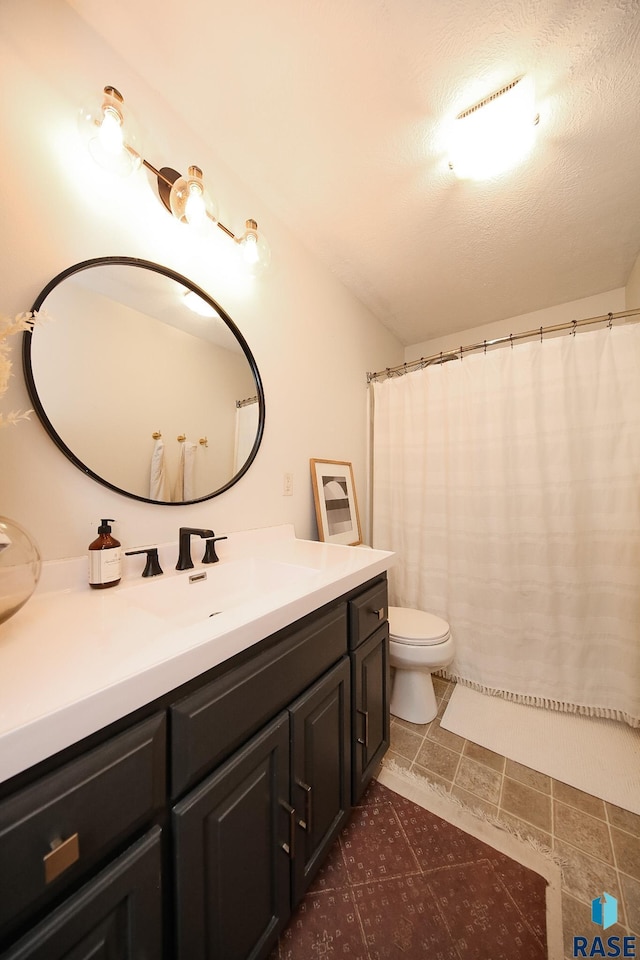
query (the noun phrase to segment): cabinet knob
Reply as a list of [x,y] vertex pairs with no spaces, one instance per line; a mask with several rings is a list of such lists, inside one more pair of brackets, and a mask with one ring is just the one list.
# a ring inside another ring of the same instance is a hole
[[45,874],[45,882],[48,884],[54,880],[59,876],[79,859],[79,836],[76,832],[65,841],[59,839],[52,841],[50,852],[45,855],[43,859]]
[[385,620],[386,616],[386,612],[385,607],[383,607],[378,609],[374,609],[373,612],[377,617],[379,621]]

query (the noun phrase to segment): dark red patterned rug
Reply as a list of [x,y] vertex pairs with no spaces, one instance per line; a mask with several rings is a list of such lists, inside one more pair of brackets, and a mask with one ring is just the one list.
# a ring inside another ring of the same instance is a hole
[[317,878],[283,932],[269,960],[419,960],[547,960],[545,895],[546,879],[419,806],[373,781],[334,845]]

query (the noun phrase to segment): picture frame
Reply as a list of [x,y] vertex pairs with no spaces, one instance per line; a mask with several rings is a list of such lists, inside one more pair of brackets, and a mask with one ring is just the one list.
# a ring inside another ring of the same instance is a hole
[[360,521],[352,466],[351,462],[311,459],[310,464],[319,539],[324,542],[346,545],[357,545],[362,543]]

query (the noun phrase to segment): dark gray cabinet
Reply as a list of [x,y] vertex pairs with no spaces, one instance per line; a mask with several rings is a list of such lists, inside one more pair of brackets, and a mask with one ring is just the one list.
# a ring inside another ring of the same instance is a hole
[[330,846],[345,822],[351,809],[351,733],[350,710],[350,666],[346,657],[290,707],[291,737],[291,805],[296,812],[294,816],[296,831],[293,856],[292,903],[297,903],[305,892]]
[[383,575],[323,607],[225,663],[104,730],[0,788],[0,960],[259,960],[267,955],[386,751],[389,739],[388,633],[386,579]]
[[178,960],[203,960],[212,956],[231,960],[257,960],[268,955],[293,907],[303,894],[350,812],[350,668],[346,657],[173,808]]
[[162,960],[162,914],[160,828],[155,827],[89,883],[81,889],[2,955],[2,960]]
[[295,827],[289,812],[289,717],[284,713],[174,807],[173,816],[176,893],[176,957],[180,960],[255,958],[263,956],[273,943],[289,912],[290,888],[289,846]]
[[388,748],[390,739],[390,676],[387,585],[386,579],[381,579],[349,600],[349,643],[352,665],[352,803],[356,803],[381,762]]
[[352,653],[352,677],[353,699],[352,726],[353,732],[353,804],[358,801],[382,760],[389,746],[390,734],[389,694],[390,674],[388,647],[388,624],[381,627]]

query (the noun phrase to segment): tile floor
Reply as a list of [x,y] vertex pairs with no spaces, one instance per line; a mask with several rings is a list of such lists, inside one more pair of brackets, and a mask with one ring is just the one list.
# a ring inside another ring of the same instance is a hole
[[532,836],[568,862],[563,868],[563,927],[565,935],[565,957],[573,958],[572,939],[574,935],[591,935],[590,903],[595,896],[605,891],[617,897],[619,923],[607,930],[607,935],[640,935],[640,817],[508,759],[442,728],[440,720],[456,683],[434,676],[434,685],[439,705],[438,716],[430,724],[416,725],[392,717],[391,746],[384,762],[392,760],[438,784],[471,808],[479,808],[527,836]]

